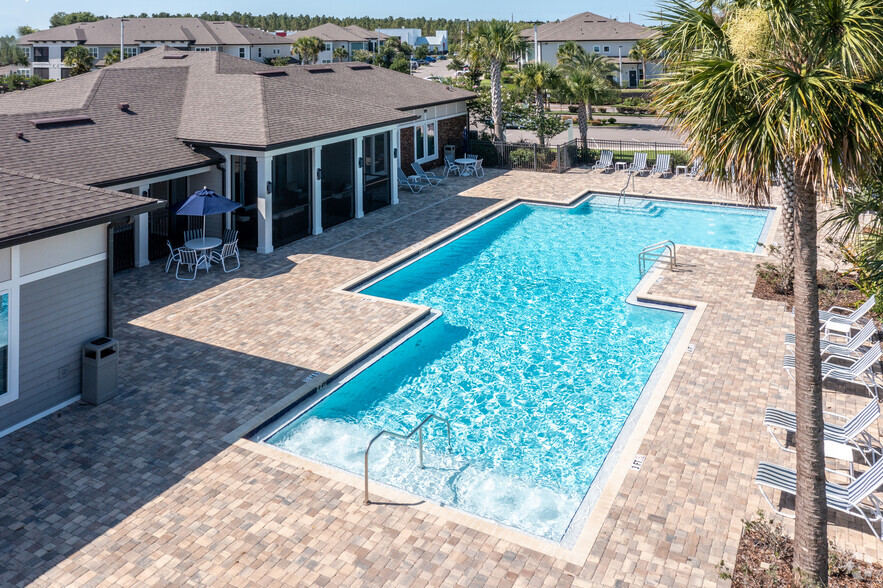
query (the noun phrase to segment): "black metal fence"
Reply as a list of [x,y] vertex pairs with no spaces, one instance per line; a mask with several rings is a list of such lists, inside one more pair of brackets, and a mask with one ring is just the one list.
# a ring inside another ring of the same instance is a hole
[[130,224],[118,225],[113,228],[113,268],[115,272],[125,269],[135,267],[134,231],[131,222]]
[[653,165],[659,153],[668,153],[673,155],[672,165],[686,165],[688,156],[683,145],[676,143],[604,140],[589,139],[585,148],[580,140],[575,139],[566,143],[553,146],[542,146],[530,143],[511,143],[474,140],[470,142],[470,152],[483,159],[483,167],[491,167],[552,173],[562,173],[574,167],[594,164],[598,159],[602,150],[613,150],[615,161],[631,161],[635,152],[646,152],[648,156],[648,164]]

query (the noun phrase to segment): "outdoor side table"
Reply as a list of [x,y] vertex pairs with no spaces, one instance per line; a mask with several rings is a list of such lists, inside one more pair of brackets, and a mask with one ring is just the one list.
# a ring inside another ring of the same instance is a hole
[[688,167],[690,167],[686,165],[682,165],[680,166],[676,166],[675,176],[678,177],[680,174],[682,170],[685,175],[688,171]]
[[615,171],[623,170],[628,168],[630,164],[627,162],[620,161],[615,163]]

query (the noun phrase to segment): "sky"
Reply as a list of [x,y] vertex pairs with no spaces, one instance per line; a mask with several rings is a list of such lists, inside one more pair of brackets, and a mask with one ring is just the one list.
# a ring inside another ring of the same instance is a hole
[[385,17],[383,16],[454,18],[493,18],[529,21],[536,20],[544,21],[562,19],[583,11],[589,11],[624,21],[630,20],[643,24],[653,23],[645,14],[655,9],[656,0],[619,0],[615,3],[597,2],[582,4],[561,0],[515,0],[477,3],[473,0],[447,0],[442,3],[424,3],[422,9],[416,9],[413,0],[383,0],[367,3],[362,0],[336,0],[332,3],[287,3],[276,0],[146,0],[122,4],[126,7],[121,10],[121,3],[117,0],[0,0],[0,35],[14,34],[19,25],[28,25],[38,28],[48,28],[50,16],[57,12],[86,11],[101,15],[119,16],[121,12],[129,13],[230,12],[236,11],[263,14],[274,12],[296,14],[323,14],[336,17],[357,16]]

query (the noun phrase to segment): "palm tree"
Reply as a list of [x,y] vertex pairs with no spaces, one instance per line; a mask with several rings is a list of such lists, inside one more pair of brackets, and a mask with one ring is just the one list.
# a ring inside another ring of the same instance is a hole
[[502,66],[512,57],[521,53],[524,46],[524,41],[520,36],[520,31],[514,24],[507,21],[492,20],[479,23],[471,32],[466,42],[467,47],[466,51],[470,58],[470,65],[479,62],[487,62],[490,76],[491,107],[495,138],[496,142],[504,140],[502,93]]
[[654,50],[653,43],[650,39],[640,39],[634,43],[629,52],[628,57],[631,59],[641,62],[641,70],[644,82],[644,87],[646,87],[647,78],[646,65],[646,61],[651,58]]
[[348,59],[349,53],[345,47],[339,47],[334,49],[332,54],[334,59],[340,62],[342,62]]
[[794,563],[795,583],[805,585],[827,584],[828,570],[824,454],[819,341],[816,202],[820,193],[849,184],[880,161],[883,138],[883,91],[879,83],[883,68],[883,19],[877,3],[867,0],[758,0],[750,5],[724,4],[722,12],[712,12],[711,2],[695,7],[684,0],[668,0],[662,11],[654,15],[662,22],[660,48],[666,70],[656,94],[656,105],[686,138],[691,151],[702,158],[717,184],[731,183],[757,203],[767,198],[771,176],[780,168],[793,187],[795,208],[795,273],[794,284],[797,484]]
[[120,61],[120,51],[118,48],[114,48],[106,53],[104,57],[104,62],[105,66],[109,66],[114,64]]
[[[532,62],[524,65],[516,75],[515,80],[519,87],[534,99],[534,104],[537,117],[542,117],[544,113],[545,94],[546,90],[555,86],[558,82],[558,73],[550,64],[542,62]],[[545,135],[538,129],[537,135],[540,146],[545,146]]]
[[556,57],[559,63],[567,61],[571,59],[579,53],[584,53],[584,50],[576,41],[570,40],[559,46],[559,47],[556,53]]
[[291,48],[292,54],[297,54],[304,64],[311,64],[316,62],[320,53],[325,50],[325,46],[323,42],[316,37],[300,37],[294,41]]
[[[558,65],[572,94],[575,87],[579,87],[578,101],[585,105],[587,119],[592,121],[592,104],[606,97],[612,88],[610,80],[616,70],[612,62],[600,54],[596,53],[588,53],[579,46],[579,50],[561,54]],[[578,73],[579,85],[567,81]]]
[[64,64],[71,68],[70,76],[74,76],[91,71],[94,63],[94,59],[90,52],[85,46],[79,45],[68,48],[63,59]]

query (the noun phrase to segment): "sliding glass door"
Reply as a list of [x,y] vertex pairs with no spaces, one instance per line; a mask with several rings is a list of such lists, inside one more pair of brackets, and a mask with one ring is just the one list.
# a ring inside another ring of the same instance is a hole
[[365,214],[391,204],[391,191],[389,161],[389,150],[390,142],[388,133],[382,133],[366,137],[363,141],[363,168],[362,168],[364,183],[363,208]]
[[286,244],[310,234],[311,172],[311,150],[303,150],[274,157],[272,206],[273,214],[273,243],[274,247]]
[[353,218],[355,213],[354,200],[354,173],[355,169],[354,152],[354,140],[347,140],[323,146],[321,154],[321,196],[322,228],[328,228]]

